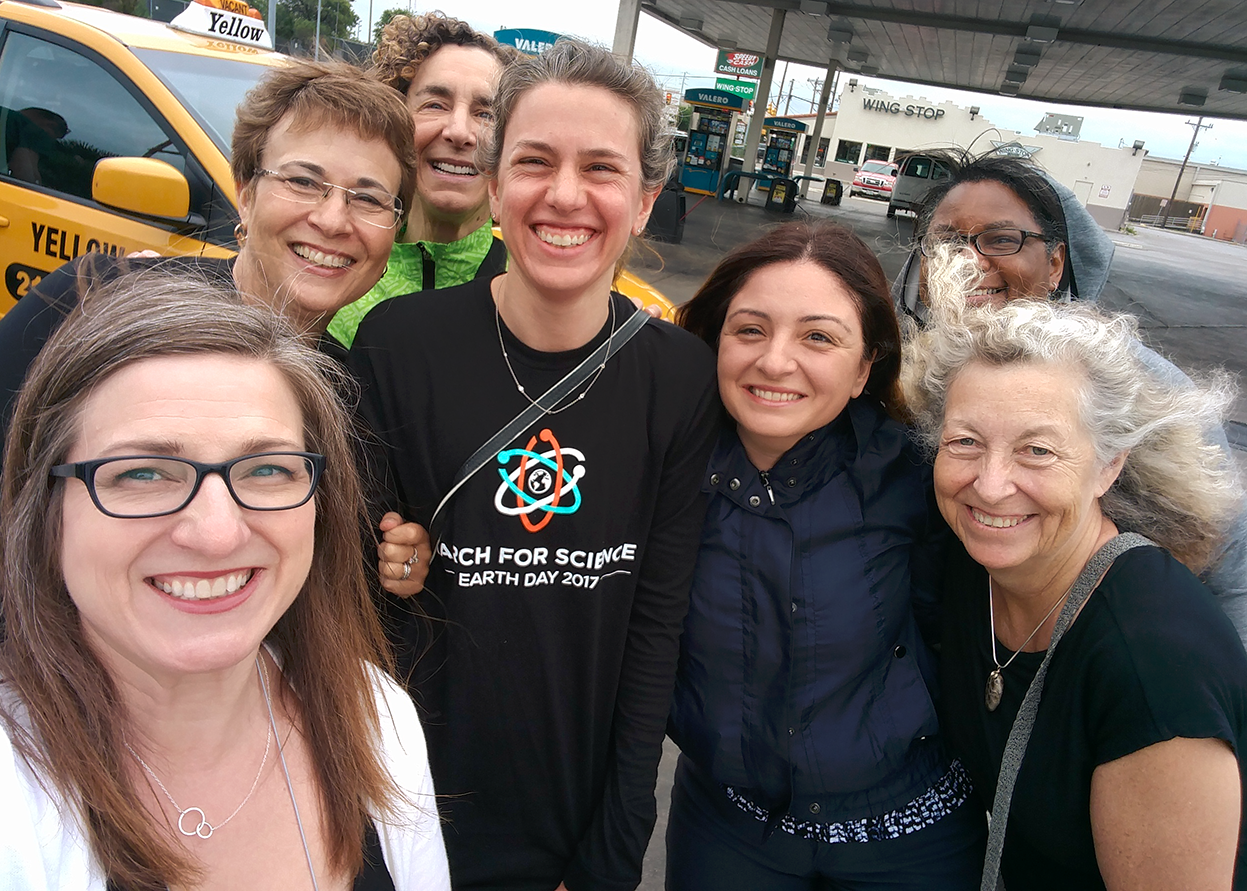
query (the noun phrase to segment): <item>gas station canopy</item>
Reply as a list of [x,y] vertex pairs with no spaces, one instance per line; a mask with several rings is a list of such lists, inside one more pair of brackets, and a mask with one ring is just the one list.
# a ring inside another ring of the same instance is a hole
[[1247,3],[1236,0],[922,0],[859,0],[849,3],[814,0],[641,0],[641,9],[709,45],[764,55],[776,10],[786,11],[777,59],[824,68],[833,60],[848,74],[875,75],[908,82],[1061,103],[1247,119]]

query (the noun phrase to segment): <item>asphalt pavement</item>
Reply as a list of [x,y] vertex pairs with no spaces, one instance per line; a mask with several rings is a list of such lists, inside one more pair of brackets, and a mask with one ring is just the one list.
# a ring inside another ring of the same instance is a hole
[[[1247,389],[1247,246],[1180,233],[1137,227],[1137,233],[1109,232],[1116,249],[1101,303],[1111,309],[1133,313],[1139,320],[1143,340],[1186,371],[1195,373],[1221,366],[1238,377],[1241,387]],[[670,244],[653,241],[636,253],[628,266],[678,304],[688,301],[725,253],[781,223],[801,217],[828,218],[851,228],[876,251],[889,281],[897,275],[910,249],[914,218],[903,214],[888,219],[885,201],[845,197],[839,206],[824,205],[809,199],[799,202],[793,215],[766,210],[756,192],[746,204],[687,194],[687,213],[682,243]],[[668,739],[658,777],[658,822],[645,858],[641,891],[662,891],[665,865],[665,827],[677,750]],[[1240,392],[1225,428],[1241,465],[1247,471],[1247,393]]]

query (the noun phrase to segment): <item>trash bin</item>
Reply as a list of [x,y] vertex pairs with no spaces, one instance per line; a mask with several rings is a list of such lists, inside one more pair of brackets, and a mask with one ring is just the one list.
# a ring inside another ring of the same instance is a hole
[[793,180],[786,178],[775,178],[770,181],[770,188],[765,206],[768,209],[776,210],[785,213],[792,213],[795,209],[798,186]]
[[646,233],[655,240],[679,245],[682,240],[686,202],[682,185],[681,187],[664,189],[656,198],[646,227]]
[[823,194],[821,198],[821,203],[835,206],[841,203],[843,188],[842,183],[837,180],[831,179],[826,181]]

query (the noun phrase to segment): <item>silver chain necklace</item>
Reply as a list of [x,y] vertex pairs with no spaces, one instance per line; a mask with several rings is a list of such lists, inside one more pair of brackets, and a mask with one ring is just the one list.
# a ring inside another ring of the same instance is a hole
[[1041,621],[1003,665],[998,660],[996,654],[996,639],[994,621],[994,599],[991,579],[989,575],[989,634],[992,658],[996,668],[989,673],[985,689],[985,704],[989,712],[995,711],[1002,699],[1004,689],[1003,672],[1034,637],[1072,590],[1072,586],[1056,600]]
[[[273,737],[273,728],[270,720],[266,738],[266,744],[261,764],[246,796],[227,818],[215,826],[209,823],[203,810],[197,806],[181,807],[157,775],[128,743],[124,743],[127,750],[157,785],[179,814],[177,828],[185,837],[197,837],[204,840],[210,839],[215,831],[223,827],[231,821],[249,801],[257,787],[267,761]],[[256,663],[266,700],[268,696],[266,679],[261,658],[257,655]],[[198,814],[198,824],[189,830],[185,824],[187,816]]]
[[[541,408],[536,400],[532,399],[520,383],[510,361],[503,337],[501,325],[500,312],[495,302],[495,317],[499,343],[506,366],[518,391],[533,406]],[[556,414],[565,410],[586,397],[606,367],[605,360],[595,371],[584,390],[574,399],[566,404],[557,408],[544,409],[545,413],[549,415]],[[610,332],[608,336],[606,356],[611,354],[610,346],[615,332],[615,311],[614,298],[610,297]]]

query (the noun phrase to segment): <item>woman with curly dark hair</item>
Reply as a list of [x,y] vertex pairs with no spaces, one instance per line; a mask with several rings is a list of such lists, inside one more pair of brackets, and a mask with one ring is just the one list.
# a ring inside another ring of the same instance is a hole
[[364,298],[338,312],[329,329],[337,338],[349,345],[361,320],[374,305],[390,297],[415,291],[459,285],[479,276],[488,278],[503,271],[507,257],[501,241],[492,237],[486,185],[474,157],[481,131],[492,123],[493,98],[501,70],[518,55],[512,48],[499,45],[491,36],[474,30],[465,22],[435,12],[412,16],[396,15],[384,28],[373,58],[372,75],[401,93],[413,118],[418,156],[414,193],[408,202],[409,214],[399,230],[384,277]]

